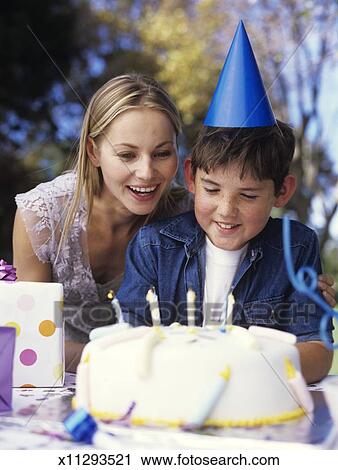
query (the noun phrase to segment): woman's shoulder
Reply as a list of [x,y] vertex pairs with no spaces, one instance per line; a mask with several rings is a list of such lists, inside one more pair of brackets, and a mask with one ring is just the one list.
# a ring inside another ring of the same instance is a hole
[[46,203],[55,202],[56,199],[61,198],[71,198],[74,193],[75,184],[76,180],[76,176],[74,172],[67,172],[57,177],[50,181],[38,184],[36,187],[30,190],[25,193],[21,193],[16,196],[16,201],[32,201],[36,200],[45,201]]

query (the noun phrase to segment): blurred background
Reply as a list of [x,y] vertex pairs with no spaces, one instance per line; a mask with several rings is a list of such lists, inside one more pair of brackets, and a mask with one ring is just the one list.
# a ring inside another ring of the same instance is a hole
[[297,137],[297,149],[293,168],[298,180],[298,190],[288,208],[294,217],[314,228],[319,236],[325,270],[338,278],[338,159],[337,155],[338,103],[337,3],[333,0],[239,0],[235,2],[228,0],[115,0],[11,0],[0,5],[0,216],[0,257],[10,262],[12,258],[11,237],[15,207],[14,196],[56,176],[68,168],[75,151],[84,109],[92,94],[108,79],[122,73],[134,71],[147,73],[160,81],[176,101],[184,122],[184,134],[181,139],[181,159],[188,154],[205,114],[239,19],[244,21],[276,115],[279,119],[292,123]]

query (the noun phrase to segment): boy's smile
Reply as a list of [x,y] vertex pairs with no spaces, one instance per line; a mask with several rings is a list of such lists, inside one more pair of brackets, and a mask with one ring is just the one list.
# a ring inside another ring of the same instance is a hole
[[[238,250],[263,230],[268,220],[273,206],[281,207],[286,203],[290,196],[283,184],[279,195],[275,195],[275,190],[273,181],[269,179],[260,181],[254,178],[248,171],[242,179],[240,179],[241,169],[236,162],[230,164],[225,167],[217,167],[207,173],[198,168],[194,178],[187,162],[186,168],[186,177],[189,188],[195,195],[195,214],[198,222],[212,243],[219,248],[230,251]],[[292,176],[288,175],[285,180],[289,181]]]

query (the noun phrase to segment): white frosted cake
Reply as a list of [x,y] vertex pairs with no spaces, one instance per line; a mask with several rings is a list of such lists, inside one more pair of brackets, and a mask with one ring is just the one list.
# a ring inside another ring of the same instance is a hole
[[313,402],[300,371],[299,354],[295,344],[296,336],[260,327],[252,327],[248,330],[233,325],[224,329],[191,328],[175,324],[169,327],[146,327],[130,328],[126,325],[118,325],[115,329],[110,327],[111,334],[89,342],[84,349],[77,373],[76,407],[84,407],[95,417],[109,420],[119,419],[132,409],[130,420],[132,424],[149,425],[186,426],[248,427],[282,423],[302,416],[313,410]]

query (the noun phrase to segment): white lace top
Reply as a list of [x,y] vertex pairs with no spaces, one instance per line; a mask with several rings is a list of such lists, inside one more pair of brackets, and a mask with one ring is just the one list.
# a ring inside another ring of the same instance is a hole
[[[56,256],[62,229],[69,204],[73,197],[76,177],[73,172],[67,172],[49,182],[40,184],[33,189],[25,193],[16,195],[15,199],[26,228],[33,250],[41,262],[50,263],[52,271],[52,282],[62,282],[64,289],[66,332],[66,338],[84,342],[88,341],[88,333],[95,327],[115,322],[115,316],[106,295],[111,288],[116,293],[123,278],[122,274],[103,285],[95,282],[90,265],[86,231],[87,225],[87,203],[83,194],[75,219],[68,236],[57,258]],[[191,199],[187,198],[181,205],[177,212],[183,212],[191,208]]]

